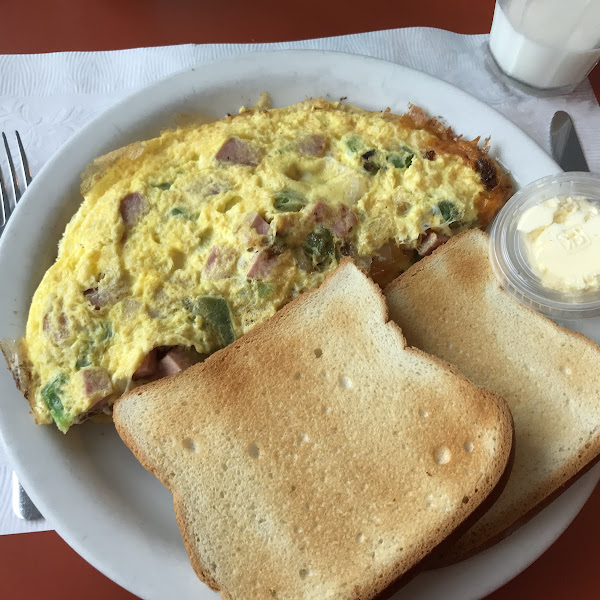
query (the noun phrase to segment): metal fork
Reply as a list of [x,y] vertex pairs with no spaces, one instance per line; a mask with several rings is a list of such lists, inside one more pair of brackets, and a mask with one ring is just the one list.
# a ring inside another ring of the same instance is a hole
[[[3,131],[2,136],[10,171],[13,202],[11,204],[3,173],[0,167],[0,237],[4,231],[7,223],[22,195],[31,182],[31,174],[29,165],[19,133],[15,130],[15,135],[20,156],[23,178],[21,182],[19,181],[7,137]],[[12,476],[12,508],[17,517],[27,520],[35,520],[41,518],[42,516],[21,485],[14,470]]]

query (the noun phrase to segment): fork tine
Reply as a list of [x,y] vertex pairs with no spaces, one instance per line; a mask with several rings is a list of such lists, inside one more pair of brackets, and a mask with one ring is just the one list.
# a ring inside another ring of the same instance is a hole
[[21,159],[26,182],[25,189],[29,186],[32,180],[30,167],[28,161],[21,139],[19,132],[15,131]]
[[12,179],[13,188],[15,201],[15,205],[20,200],[21,196],[21,192],[11,153],[6,136],[4,132],[2,132],[2,135],[7,156]]
[[9,203],[8,196],[2,171],[0,167],[0,227],[3,227],[6,223],[10,214],[10,207]]

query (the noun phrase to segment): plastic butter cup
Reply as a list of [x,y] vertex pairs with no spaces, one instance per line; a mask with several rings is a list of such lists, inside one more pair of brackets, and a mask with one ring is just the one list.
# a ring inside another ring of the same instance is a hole
[[[560,291],[544,286],[531,263],[524,234],[518,230],[519,221],[525,212],[534,206],[556,197],[582,196],[600,207],[600,176],[584,172],[568,172],[542,178],[526,186],[513,195],[494,220],[490,229],[490,244],[489,249],[491,265],[502,287],[523,304],[555,320],[566,320],[600,316],[600,288],[579,292],[570,292]],[[572,260],[577,261],[577,252],[572,252]]]

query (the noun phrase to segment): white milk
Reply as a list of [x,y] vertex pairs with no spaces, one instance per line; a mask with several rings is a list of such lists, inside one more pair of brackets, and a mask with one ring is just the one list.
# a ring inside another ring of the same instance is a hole
[[490,35],[490,49],[499,67],[508,75],[531,86],[542,89],[572,88],[585,78],[600,58],[600,51],[597,47],[600,42],[600,0],[497,0]]

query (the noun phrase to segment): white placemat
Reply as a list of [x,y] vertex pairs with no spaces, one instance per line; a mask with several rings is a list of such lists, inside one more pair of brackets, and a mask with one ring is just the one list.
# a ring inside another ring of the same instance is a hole
[[[248,44],[190,45],[88,53],[73,52],[41,55],[0,55],[0,124],[5,132],[20,131],[34,174],[70,136],[98,114],[123,97],[161,77],[195,65],[247,52],[302,48],[342,51],[373,56],[424,71],[452,83],[493,106],[518,125],[544,148],[549,151],[549,123],[555,111],[564,109],[571,114],[582,141],[590,169],[600,172],[600,138],[595,132],[600,131],[600,109],[589,82],[585,81],[573,93],[563,96],[542,98],[531,96],[511,86],[498,76],[487,49],[487,35],[466,36],[429,28],[408,28],[297,42],[266,44]],[[11,468],[5,451],[0,443],[0,535],[51,529],[53,525],[43,519],[35,522],[21,521],[13,515],[11,501]],[[6,174],[8,165],[1,158],[0,165]]]

